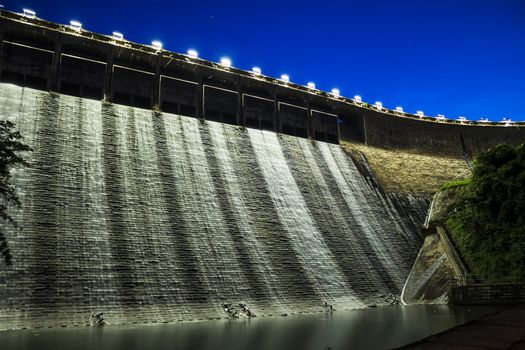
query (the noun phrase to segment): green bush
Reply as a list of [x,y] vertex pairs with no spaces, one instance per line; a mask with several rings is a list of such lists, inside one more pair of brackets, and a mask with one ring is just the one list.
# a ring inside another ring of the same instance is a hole
[[469,184],[471,180],[469,179],[465,179],[463,180],[457,180],[448,182],[441,186],[440,190],[447,190],[453,188],[459,187],[461,186],[465,186]]
[[465,189],[458,193],[458,198],[454,204],[446,224],[458,249],[472,272],[483,280],[495,282],[504,282],[525,281],[525,143],[515,148],[505,145],[499,145],[481,154],[475,159],[472,178],[467,181],[445,184],[442,188],[450,188],[462,185]]

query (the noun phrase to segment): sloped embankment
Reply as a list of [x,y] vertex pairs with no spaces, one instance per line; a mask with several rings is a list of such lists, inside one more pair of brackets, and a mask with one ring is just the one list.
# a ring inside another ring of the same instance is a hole
[[470,171],[466,162],[459,151],[456,158],[448,154],[433,154],[423,153],[416,150],[401,150],[381,148],[343,141],[341,145],[349,154],[363,154],[382,187],[386,192],[401,193],[431,199],[433,194],[446,182],[462,179],[470,175]]

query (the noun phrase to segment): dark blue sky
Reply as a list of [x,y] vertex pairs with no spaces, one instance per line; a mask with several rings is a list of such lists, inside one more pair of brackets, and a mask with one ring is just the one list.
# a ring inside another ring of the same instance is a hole
[[122,32],[128,40],[149,44],[154,39],[160,39],[168,50],[184,52],[189,48],[196,48],[202,58],[217,61],[223,55],[229,56],[237,68],[249,69],[255,65],[260,66],[266,75],[277,77],[286,72],[294,83],[305,84],[311,80],[321,89],[328,91],[337,86],[344,96],[362,95],[365,101],[372,103],[378,100],[391,109],[399,105],[411,112],[421,109],[428,115],[443,114],[451,119],[461,115],[471,119],[486,117],[495,121],[507,116],[514,120],[525,120],[525,0],[515,0],[359,1],[249,1],[206,1],[202,0],[172,1],[74,1],[33,0],[11,1],[0,0],[7,10],[18,11],[23,7],[34,9],[39,17],[61,23],[69,23],[69,19],[79,19],[86,29],[101,33]]

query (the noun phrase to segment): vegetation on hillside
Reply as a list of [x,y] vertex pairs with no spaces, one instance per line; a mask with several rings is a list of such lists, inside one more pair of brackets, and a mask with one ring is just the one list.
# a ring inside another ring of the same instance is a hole
[[[29,164],[18,154],[21,152],[26,152],[31,150],[29,146],[25,145],[22,141],[23,138],[18,131],[14,130],[15,126],[12,122],[6,121],[0,121],[0,219],[16,228],[18,227],[17,223],[8,213],[8,204],[20,206],[20,202],[16,194],[15,189],[10,183],[11,174],[11,170],[14,166],[25,165]],[[8,245],[6,234],[0,228],[0,253],[7,265],[11,265],[11,254]]]
[[484,281],[499,282],[525,281],[525,143],[515,148],[505,145],[499,145],[479,155],[474,162],[473,176],[469,180],[445,185],[444,188],[456,187],[458,198],[454,203],[446,224],[460,253],[474,275]]

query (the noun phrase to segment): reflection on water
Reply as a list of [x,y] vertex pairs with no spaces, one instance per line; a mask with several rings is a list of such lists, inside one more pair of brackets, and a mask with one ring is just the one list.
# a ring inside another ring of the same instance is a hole
[[375,308],[359,310],[280,317],[263,317],[251,319],[245,319],[198,322],[187,322],[167,325],[145,326],[110,326],[95,328],[30,330],[24,331],[9,331],[0,333],[0,343],[3,349],[98,349],[130,350],[137,349],[232,349],[322,349],[385,349],[404,345],[494,311],[497,307],[461,307],[420,305],[415,306]]

